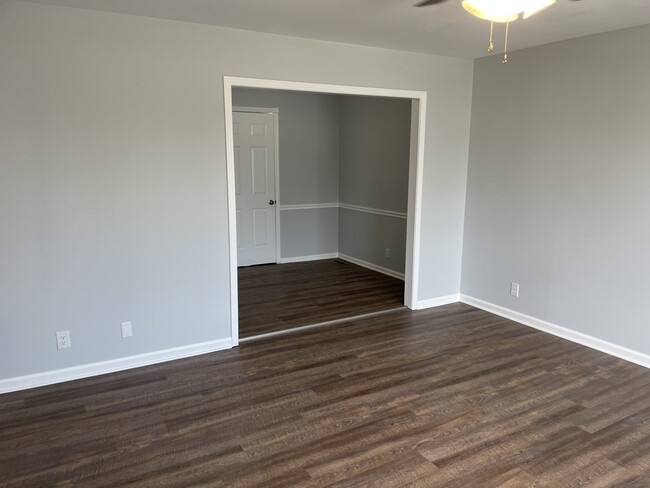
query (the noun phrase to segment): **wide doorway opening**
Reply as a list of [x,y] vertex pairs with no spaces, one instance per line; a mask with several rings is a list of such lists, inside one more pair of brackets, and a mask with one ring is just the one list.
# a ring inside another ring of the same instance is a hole
[[424,92],[286,82],[225,77],[225,93],[229,200],[232,343],[302,328],[336,323],[347,318],[378,314],[405,306],[413,309],[417,296],[417,272],[424,121],[426,97]]

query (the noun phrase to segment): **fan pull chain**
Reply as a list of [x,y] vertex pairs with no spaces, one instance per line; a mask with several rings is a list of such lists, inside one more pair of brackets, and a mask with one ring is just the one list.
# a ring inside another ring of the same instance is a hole
[[489,53],[493,52],[494,48],[493,41],[493,30],[494,24],[493,20],[491,20],[490,27],[490,36],[489,45],[487,50]]
[[509,25],[509,21],[507,21],[506,24],[505,42],[504,53],[502,63],[507,65],[508,61],[508,56],[507,52],[508,46],[508,39]]

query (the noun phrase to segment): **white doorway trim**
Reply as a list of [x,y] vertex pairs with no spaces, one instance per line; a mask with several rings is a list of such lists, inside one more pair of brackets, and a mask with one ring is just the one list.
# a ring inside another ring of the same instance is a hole
[[279,153],[279,108],[275,107],[272,108],[258,107],[233,106],[233,111],[247,113],[260,113],[273,115],[274,131],[275,170],[275,188],[276,210],[275,214],[276,240],[276,263],[281,262],[281,249],[280,206],[280,185],[279,168],[280,164]]
[[229,239],[231,340],[234,347],[239,344],[238,286],[237,263],[235,179],[233,140],[232,93],[233,87],[283,90],[335,94],[369,96],[412,99],[411,135],[411,145],[409,169],[409,178],[405,280],[405,305],[411,309],[416,309],[418,293],[422,188],[424,156],[427,92],[421,91],[299,82],[224,76],[224,102],[226,142]]

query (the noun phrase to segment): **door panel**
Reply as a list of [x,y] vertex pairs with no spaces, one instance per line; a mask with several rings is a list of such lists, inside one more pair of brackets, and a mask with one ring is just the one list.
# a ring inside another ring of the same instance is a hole
[[234,157],[235,179],[235,192],[238,197],[241,193],[241,171],[240,152],[240,148],[236,146],[234,148]]
[[268,182],[268,169],[269,161],[268,161],[266,148],[262,147],[251,148],[252,170],[252,179],[253,187],[252,191],[254,195],[269,195]]
[[266,137],[267,133],[267,126],[264,124],[254,123],[250,125],[250,134],[253,136],[261,136]]
[[238,267],[276,262],[276,217],[277,207],[275,203],[276,173],[274,119],[272,114],[233,112],[233,124],[237,129],[234,133],[235,181],[237,213],[237,229]]
[[268,217],[266,209],[253,209],[253,231],[254,235],[253,239],[255,248],[266,246],[268,242],[267,235],[268,232],[267,227],[267,223]]
[[237,236],[237,245],[238,249],[241,248],[244,241],[243,228],[244,227],[243,222],[243,216],[244,218],[243,210],[237,209],[236,214]]

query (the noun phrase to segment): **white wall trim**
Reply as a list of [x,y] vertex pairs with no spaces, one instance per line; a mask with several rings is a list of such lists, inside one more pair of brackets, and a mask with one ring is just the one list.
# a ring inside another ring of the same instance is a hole
[[411,146],[409,168],[409,189],[407,217],[407,234],[405,280],[405,305],[412,309],[416,308],[418,292],[422,195],[427,107],[427,91],[342,85],[224,76],[223,81],[226,148],[229,256],[231,334],[233,347],[239,344],[239,332],[237,260],[235,179],[233,141],[232,88],[237,87],[288,90],[317,93],[341,94],[410,99],[412,103],[411,130]]
[[423,185],[424,157],[426,127],[427,97],[425,91],[424,96],[412,97],[409,167],[406,250],[405,265],[405,305],[412,309],[416,309],[419,293],[420,250],[421,228],[421,216]]
[[419,310],[441,306],[459,302],[460,300],[460,294],[451,294],[453,295],[444,296],[418,301],[416,309]]
[[403,219],[407,219],[407,213],[399,212],[350,204],[337,202],[333,202],[331,203],[313,203],[289,205],[283,205],[279,206],[280,211],[302,210],[306,210],[330,208],[341,208],[356,211]]
[[361,206],[350,204],[343,203],[339,203],[339,207],[345,209],[361,212],[370,213],[385,216],[399,218],[403,219],[407,219],[407,213],[398,212],[380,209]]
[[482,300],[461,294],[461,302],[489,312],[550,334],[582,345],[619,358],[645,367],[650,369],[650,355],[629,349],[577,331],[555,324]]
[[339,253],[328,253],[330,254],[325,254],[302,256],[281,258],[278,262],[280,264],[292,263],[296,263],[329,259],[334,259],[339,257]]
[[[338,258],[343,260],[377,272],[403,280],[404,280],[404,274],[391,270],[387,268],[340,253],[327,253],[329,254],[324,254],[292,257],[282,258],[279,264],[296,263],[305,262],[328,259],[334,259]],[[458,295],[454,295],[456,299],[447,303],[459,302]]]
[[426,92],[422,91],[388,88],[368,87],[345,85],[277,80],[228,76],[224,76],[224,81],[233,87],[270,89],[319,93],[370,96],[394,98],[420,99],[426,96]]
[[282,205],[278,208],[282,211],[301,210],[323,209],[328,208],[338,208],[340,203],[313,203],[311,204],[287,205]]
[[270,108],[262,107],[257,107],[237,106],[233,106],[233,112],[256,113],[262,113],[275,114],[279,112],[279,107],[268,107]]
[[390,276],[403,280],[405,280],[405,275],[396,271],[362,260],[343,254],[339,253],[338,257],[343,260],[372,270]]
[[121,371],[199,355],[227,349],[232,347],[232,342],[230,338],[217,340],[142,354],[110,360],[28,375],[0,380],[0,394],[43,386]]
[[227,187],[228,217],[229,261],[230,306],[231,341],[233,346],[237,346],[239,342],[238,324],[239,320],[238,305],[238,281],[237,258],[237,248],[236,199],[235,174],[234,149],[232,90],[232,85],[226,80],[224,80],[224,98],[225,118]]
[[280,189],[281,191],[280,182],[280,150],[279,146],[280,144],[279,131],[280,127],[279,122],[279,108],[275,108],[273,112],[274,126],[274,132],[275,168],[275,183],[276,193],[275,197],[276,203],[275,219],[276,229],[276,264],[281,258],[281,224],[280,211],[278,210],[281,200]]

